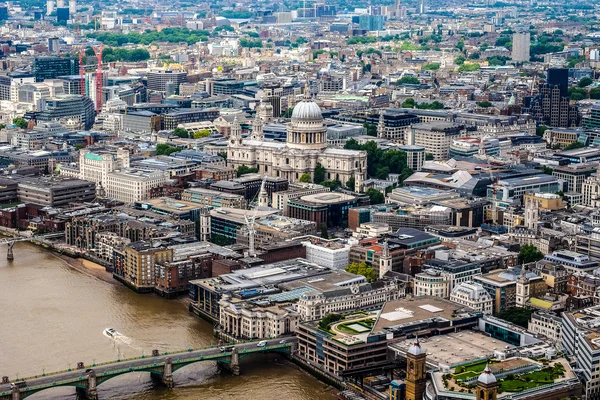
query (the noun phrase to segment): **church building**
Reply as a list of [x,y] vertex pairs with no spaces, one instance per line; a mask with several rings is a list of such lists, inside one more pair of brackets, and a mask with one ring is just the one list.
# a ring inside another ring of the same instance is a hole
[[311,99],[309,90],[305,88],[305,98],[294,107],[290,123],[287,128],[287,143],[264,141],[263,127],[264,121],[258,111],[252,125],[252,132],[249,139],[243,139],[239,122],[235,120],[232,124],[228,143],[227,160],[228,165],[234,168],[244,165],[254,168],[258,168],[258,173],[276,177],[282,177],[292,182],[298,181],[303,174],[309,174],[313,181],[315,169],[319,163],[325,170],[325,180],[340,181],[344,186],[349,179],[354,178],[355,185],[354,190],[358,192],[362,191],[364,182],[367,176],[367,155],[365,151],[339,149],[327,147],[327,127],[324,122],[320,107]]

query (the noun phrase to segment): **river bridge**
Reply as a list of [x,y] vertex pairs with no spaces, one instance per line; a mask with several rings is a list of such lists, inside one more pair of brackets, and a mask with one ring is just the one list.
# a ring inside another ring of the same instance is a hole
[[188,365],[205,361],[217,361],[219,365],[229,370],[235,375],[240,375],[240,360],[253,354],[271,352],[280,352],[288,355],[292,353],[297,344],[297,338],[291,338],[266,340],[265,346],[259,346],[257,342],[242,343],[225,347],[224,351],[218,347],[213,347],[202,349],[189,349],[184,351],[159,354],[158,350],[153,350],[152,355],[91,365],[85,365],[81,362],[77,364],[77,369],[49,373],[27,378],[21,378],[11,381],[5,376],[0,384],[0,400],[21,400],[33,394],[50,388],[64,386],[75,386],[79,399],[98,400],[97,386],[102,383],[114,377],[132,372],[150,372],[152,379],[156,382],[170,388],[174,387],[173,372],[178,370]]
[[38,241],[43,243],[46,239],[59,238],[64,237],[64,233],[53,233],[51,234],[32,236],[28,237],[24,236],[18,237],[9,237],[0,239],[0,245],[7,244],[7,260],[11,261],[14,260],[13,247],[16,242],[25,241],[34,241],[32,242]]

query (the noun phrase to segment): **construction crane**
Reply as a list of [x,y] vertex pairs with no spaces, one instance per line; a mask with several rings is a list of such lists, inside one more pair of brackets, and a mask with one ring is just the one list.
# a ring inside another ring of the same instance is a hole
[[86,93],[85,88],[85,72],[83,62],[83,58],[85,51],[83,48],[79,51],[79,65],[80,85],[80,93],[83,97]]
[[[245,212],[244,216],[246,224],[246,228],[248,232],[249,244],[249,256],[255,256],[255,237],[256,231],[254,225],[254,223],[257,217],[258,211],[258,205],[256,205],[254,209],[253,215],[249,217]],[[265,174],[261,183],[260,191],[259,192],[259,196],[264,190],[267,175]]]
[[98,61],[97,67],[95,71],[95,93],[96,99],[95,97],[96,112],[99,113],[102,107],[102,90],[103,86],[102,67],[102,56],[103,44],[101,43],[100,45],[92,47],[97,58],[97,63]]

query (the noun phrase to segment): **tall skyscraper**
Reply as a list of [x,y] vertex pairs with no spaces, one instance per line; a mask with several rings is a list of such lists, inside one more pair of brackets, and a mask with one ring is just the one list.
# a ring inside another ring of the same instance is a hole
[[8,6],[5,4],[1,4],[0,2],[0,20],[7,20],[9,15],[8,14]]
[[579,110],[577,105],[571,105],[568,93],[568,69],[564,68],[550,68],[547,72],[547,83],[543,84],[539,86],[539,95],[525,98],[523,112],[530,114],[541,123],[553,127],[573,127],[578,125],[580,119]]
[[70,15],[74,15],[76,12],[77,3],[76,0],[69,0],[69,11]]
[[568,82],[569,70],[566,68],[550,68],[547,72],[547,84],[551,87],[559,86],[560,92],[560,96],[568,96],[568,86],[569,88]]
[[62,7],[58,7],[56,11],[57,21],[58,22],[60,23],[62,21],[67,22],[70,18],[69,8]]
[[60,43],[59,38],[55,37],[50,37],[52,38],[48,38],[48,49],[49,53],[58,53],[59,51]]
[[516,62],[526,62],[530,60],[530,32],[517,32],[512,35],[513,37],[512,60]]
[[59,8],[64,8],[65,6],[65,0],[57,0],[56,7]]
[[46,15],[49,15],[53,13],[54,11],[55,5],[54,0],[47,0],[46,5],[47,9],[46,10]]

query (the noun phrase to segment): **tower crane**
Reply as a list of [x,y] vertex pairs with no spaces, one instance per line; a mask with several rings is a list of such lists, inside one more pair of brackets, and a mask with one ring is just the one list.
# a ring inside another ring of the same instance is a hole
[[[258,214],[258,209],[259,207],[257,203],[254,209],[254,213],[250,216],[245,212],[244,216],[246,224],[246,228],[248,232],[249,244],[249,256],[255,256],[255,237],[256,231],[254,225],[256,219]],[[266,173],[262,180],[260,189],[259,194],[263,193],[267,176]]]

